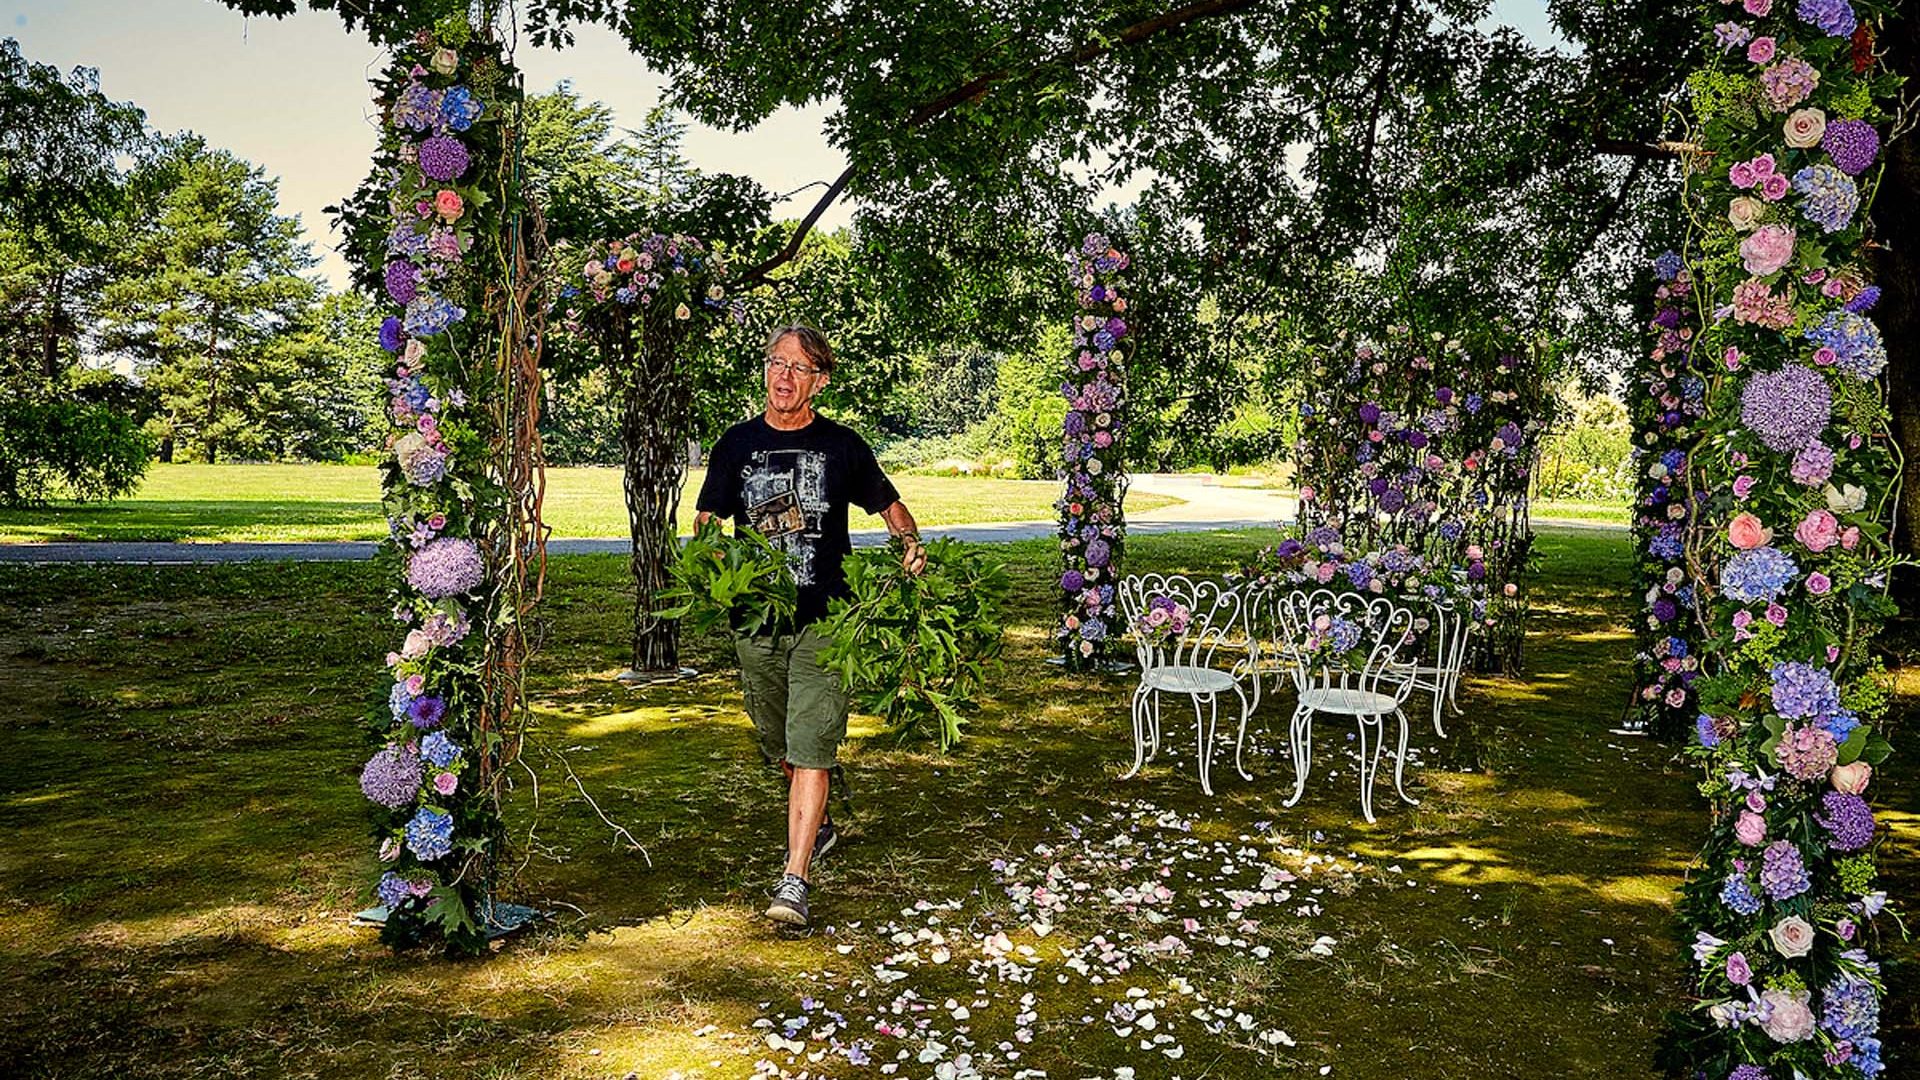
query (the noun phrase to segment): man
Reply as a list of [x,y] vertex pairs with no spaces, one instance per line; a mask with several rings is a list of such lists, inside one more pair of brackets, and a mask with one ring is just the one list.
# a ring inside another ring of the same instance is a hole
[[837,832],[826,816],[831,771],[847,724],[847,702],[837,677],[820,666],[817,655],[826,642],[815,628],[833,598],[850,595],[842,564],[850,549],[848,505],[881,515],[890,533],[905,540],[904,567],[916,575],[924,569],[925,557],[913,518],[860,435],[813,410],[812,400],[828,383],[835,364],[831,346],[819,331],[799,323],[776,330],[767,343],[764,376],[767,402],[764,414],[733,426],[715,443],[696,507],[698,524],[719,516],[755,528],[783,551],[799,589],[795,625],[752,637],[735,637],[747,705],[764,757],[781,765],[788,781],[787,863],[766,916],[797,927],[807,925],[810,861],[836,844]]

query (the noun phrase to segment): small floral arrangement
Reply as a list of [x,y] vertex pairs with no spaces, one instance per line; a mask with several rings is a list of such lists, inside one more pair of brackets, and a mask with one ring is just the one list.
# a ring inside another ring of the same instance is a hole
[[1361,625],[1343,616],[1322,612],[1314,617],[1304,640],[1294,643],[1297,654],[1309,667],[1319,667],[1348,665],[1356,666],[1366,658],[1358,654],[1364,632]]
[[1149,648],[1159,649],[1184,635],[1193,618],[1189,608],[1166,595],[1157,594],[1149,598],[1146,610],[1133,620],[1132,629],[1138,641]]
[[730,270],[723,253],[714,251],[694,236],[638,233],[594,245],[579,263],[577,283],[565,285],[559,294],[569,308],[568,327],[578,332],[582,313],[589,304],[602,307],[612,304],[685,323],[702,310],[742,314],[726,297]]

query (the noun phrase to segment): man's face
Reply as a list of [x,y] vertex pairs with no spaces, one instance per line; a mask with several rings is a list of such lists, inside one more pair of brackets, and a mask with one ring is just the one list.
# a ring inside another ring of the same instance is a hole
[[814,395],[827,384],[828,377],[815,367],[794,335],[788,335],[776,342],[769,354],[764,371],[769,407],[778,413],[798,413],[805,409]]

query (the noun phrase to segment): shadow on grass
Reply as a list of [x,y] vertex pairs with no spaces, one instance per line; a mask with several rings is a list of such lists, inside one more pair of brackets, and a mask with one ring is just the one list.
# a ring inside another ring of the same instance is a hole
[[[478,963],[396,958],[346,922],[375,873],[354,784],[387,637],[378,570],[367,566],[128,567],[0,572],[0,728],[13,737],[15,766],[1,776],[0,1069],[8,1075],[370,1075],[394,1069],[429,1076],[747,1075],[755,1056],[738,1053],[762,1002],[795,1001],[826,971],[866,972],[892,947],[875,930],[917,899],[963,899],[979,932],[1009,917],[989,863],[1019,857],[1142,799],[1197,820],[1196,832],[1229,845],[1275,831],[1300,848],[1359,863],[1356,877],[1327,887],[1323,916],[1267,919],[1252,936],[1275,949],[1268,963],[1233,949],[1155,962],[1126,981],[1157,988],[1178,974],[1290,1031],[1301,1045],[1282,1056],[1224,1039],[1189,1071],[1247,1077],[1327,1064],[1355,1077],[1645,1076],[1663,1010],[1683,1001],[1687,974],[1671,907],[1702,824],[1689,770],[1663,746],[1606,735],[1624,701],[1630,655],[1625,537],[1547,536],[1526,679],[1474,678],[1446,739],[1436,738],[1416,700],[1411,808],[1381,785],[1378,824],[1360,823],[1354,747],[1339,724],[1322,724],[1305,799],[1290,810],[1291,761],[1278,738],[1290,702],[1268,699],[1252,732],[1254,781],[1233,776],[1229,743],[1216,748],[1214,800],[1198,792],[1191,722],[1170,711],[1160,760],[1128,782],[1127,680],[1070,675],[1040,663],[1053,601],[1049,543],[1001,545],[1017,577],[1009,663],[958,752],[947,758],[857,722],[845,756],[854,787],[844,846],[818,868],[820,933],[790,939],[761,926],[754,914],[782,859],[783,796],[776,775],[755,761],[725,641],[686,642],[700,679],[637,693],[607,681],[621,666],[630,593],[618,558],[555,559],[536,674],[534,777],[512,794],[523,865],[507,892],[559,915],[556,924]],[[1076,982],[1046,987],[1054,1012],[1022,1063],[1068,1077],[1138,1065],[1142,1076],[1172,1074],[1078,1017],[1125,990]],[[1265,536],[1245,533],[1135,539],[1135,569],[1215,573],[1249,554]],[[1914,1030],[1910,969],[1896,968],[1887,1024],[1896,1053]],[[1914,826],[1904,825],[1886,859],[1888,885],[1915,894]],[[924,971],[912,985],[931,995],[970,993],[964,972]],[[1881,797],[1911,796],[1911,770],[1894,758]],[[1063,923],[1058,941],[1143,929]],[[618,843],[580,787],[646,848]],[[989,1043],[1009,1026],[989,1009],[976,1023]],[[1321,932],[1339,941],[1327,957],[1305,948]]]

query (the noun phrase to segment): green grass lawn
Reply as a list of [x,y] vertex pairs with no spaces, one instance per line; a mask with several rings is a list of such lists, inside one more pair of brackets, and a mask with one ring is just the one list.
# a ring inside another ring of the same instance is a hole
[[[378,472],[374,467],[307,464],[225,465],[155,464],[135,494],[108,504],[59,504],[38,510],[0,510],[0,543],[61,540],[186,541],[315,541],[379,539],[385,537]],[[1053,519],[1060,486],[1053,482],[903,475],[894,478],[903,498],[923,526]],[[556,537],[624,537],[629,533],[619,470],[611,468],[555,468],[548,470],[544,511]],[[693,471],[682,494],[680,522],[686,528],[704,470]],[[1137,493],[1128,499],[1129,510],[1146,510],[1179,500]],[[857,514],[854,527],[880,527],[879,518],[860,520]]]
[[[354,778],[369,750],[357,718],[381,691],[380,657],[393,643],[382,581],[371,564],[0,569],[0,726],[12,745],[0,792],[0,1076],[599,1078],[749,1077],[762,1057],[798,1076],[873,1076],[908,1052],[895,1077],[930,1077],[929,1040],[1001,1077],[1040,1068],[1049,1078],[1334,1076],[1367,1080],[1646,1076],[1663,1011],[1684,1002],[1691,966],[1675,935],[1674,896],[1706,824],[1690,768],[1666,746],[1612,736],[1629,677],[1630,549],[1624,535],[1545,531],[1526,678],[1472,677],[1446,740],[1416,726],[1411,808],[1381,785],[1378,824],[1361,823],[1349,741],[1337,723],[1318,729],[1315,772],[1300,805],[1284,809],[1292,768],[1267,725],[1285,726],[1286,701],[1263,705],[1249,783],[1216,758],[1214,799],[1199,794],[1188,717],[1169,711],[1162,760],[1128,781],[1127,681],[1071,676],[1043,663],[1056,556],[1042,540],[1000,547],[1017,578],[1007,663],[963,744],[947,757],[891,738],[858,717],[844,755],[855,790],[843,845],[817,869],[816,932],[786,936],[757,919],[784,843],[781,790],[756,762],[724,641],[690,640],[686,653],[708,675],[677,686],[630,692],[609,680],[622,666],[625,569],[617,557],[556,558],[530,687],[539,729],[512,811],[519,845],[506,895],[554,913],[554,922],[473,963],[393,956],[349,922],[377,871]],[[1920,895],[1913,754],[1892,757],[1873,788],[1893,835],[1883,853],[1884,885],[1895,898]],[[1268,538],[1254,532],[1136,537],[1133,568],[1218,573]],[[1913,946],[1890,942],[1889,1077],[1912,1070],[1920,989]],[[874,1067],[769,1048],[797,1016],[807,1049],[868,1038]],[[1066,903],[1039,932],[1004,889],[1048,882]],[[617,843],[569,778],[563,756],[605,813],[644,843],[644,855]],[[1903,671],[1901,713],[1911,716],[1920,672]]]

